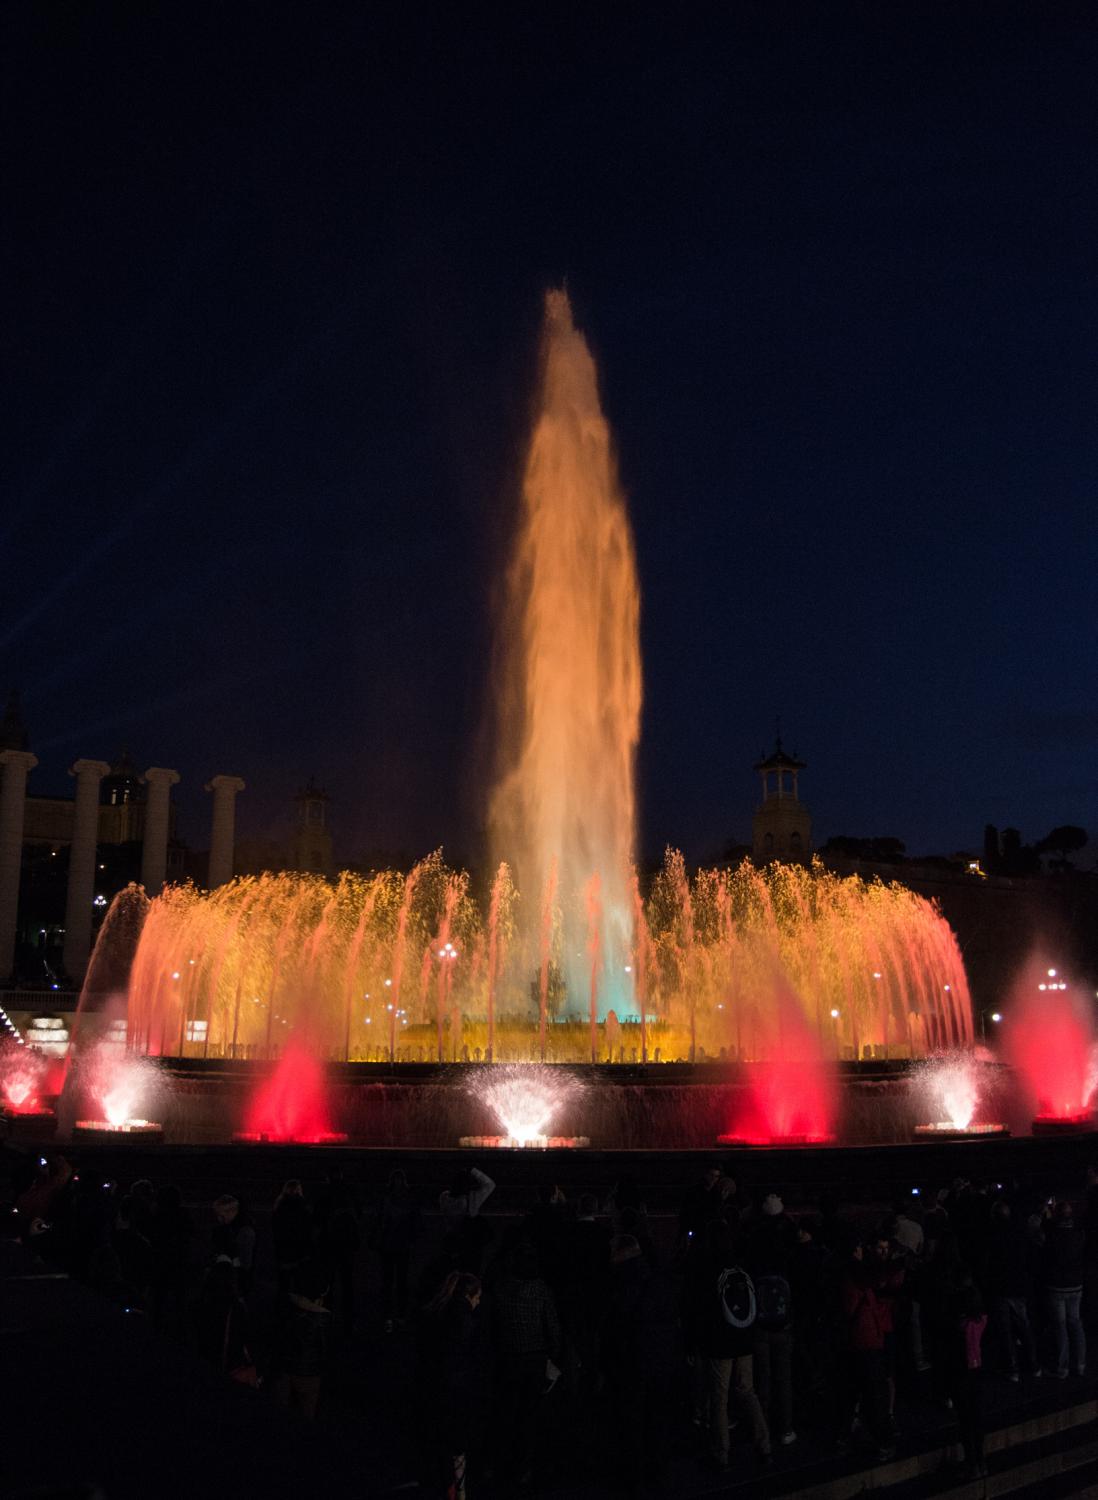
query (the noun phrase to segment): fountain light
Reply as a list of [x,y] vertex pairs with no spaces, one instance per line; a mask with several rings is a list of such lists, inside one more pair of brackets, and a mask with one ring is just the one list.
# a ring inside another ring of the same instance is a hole
[[955,1052],[928,1059],[917,1067],[913,1075],[914,1088],[922,1105],[931,1116],[931,1122],[915,1125],[913,1133],[916,1140],[962,1140],[1001,1137],[1010,1133],[1005,1123],[977,1121],[985,1075],[981,1071],[981,1066],[969,1052]]
[[40,1094],[46,1079],[47,1063],[40,1053],[26,1047],[6,1046],[0,1054],[0,1113],[5,1117],[9,1134],[37,1136],[45,1132],[50,1134],[57,1124],[54,1111],[41,1102]]
[[270,1144],[319,1145],[342,1144],[348,1140],[346,1133],[333,1131],[330,1125],[326,1080],[322,1066],[301,1041],[294,1036],[289,1042],[272,1074],[261,1083],[250,1104],[244,1129],[232,1135],[235,1142],[250,1144]]
[[78,1120],[74,1128],[74,1138],[88,1139],[102,1136],[143,1137],[163,1136],[163,1125],[146,1117],[144,1112],[159,1086],[159,1076],[154,1065],[145,1058],[121,1050],[107,1041],[102,1041],[79,1066],[80,1081],[102,1112],[101,1117]]
[[1011,989],[1008,1023],[1003,1032],[1007,1059],[1023,1083],[1031,1103],[1037,1105],[1031,1122],[1034,1135],[1078,1133],[1095,1129],[1093,1102],[1098,1074],[1098,1042],[1091,1008],[1078,993],[1071,993],[1061,971],[1032,956]]
[[566,1101],[574,1099],[582,1090],[574,1076],[544,1065],[517,1065],[496,1067],[469,1083],[467,1091],[494,1114],[501,1128],[501,1135],[462,1136],[459,1141],[461,1147],[527,1149],[555,1149],[588,1147],[589,1137],[550,1135],[547,1130]]
[[807,1021],[800,999],[788,983],[775,976],[775,1009],[783,1041],[781,1049],[767,1061],[752,1065],[746,1099],[739,1101],[737,1122],[729,1132],[717,1136],[719,1146],[790,1147],[827,1145],[834,1143],[838,1103],[836,1075],[831,1059],[825,1056],[821,1039]]

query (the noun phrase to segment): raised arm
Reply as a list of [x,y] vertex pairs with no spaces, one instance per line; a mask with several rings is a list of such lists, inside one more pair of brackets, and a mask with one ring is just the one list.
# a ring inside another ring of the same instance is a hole
[[476,1214],[495,1190],[496,1184],[488,1175],[474,1166],[471,1170],[471,1177],[475,1185],[469,1191],[469,1211],[471,1215]]

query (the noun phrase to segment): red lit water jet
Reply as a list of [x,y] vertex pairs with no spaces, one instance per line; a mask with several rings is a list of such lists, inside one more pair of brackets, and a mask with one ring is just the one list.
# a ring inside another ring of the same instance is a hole
[[347,1135],[331,1130],[326,1084],[322,1066],[300,1039],[293,1038],[283,1053],[274,1071],[258,1088],[249,1107],[244,1130],[234,1135],[235,1140],[250,1142],[319,1144],[345,1142]]
[[40,1096],[45,1080],[47,1069],[46,1061],[38,1054],[24,1047],[13,1045],[5,1047],[0,1055],[0,1103],[4,1112],[10,1115],[49,1114],[40,1101]]
[[774,980],[775,1012],[768,1020],[774,1029],[769,1039],[769,1058],[752,1066],[746,1096],[737,1102],[737,1116],[730,1131],[718,1137],[720,1144],[772,1146],[823,1144],[834,1141],[837,1110],[837,1090],[833,1065],[825,1058],[820,1038],[805,1020],[802,1006],[790,987],[780,976]]
[[1030,959],[1012,989],[1005,1011],[1004,1044],[1005,1056],[1022,1083],[1033,1118],[1034,1133],[1084,1128],[1092,1123],[1091,1108],[1094,1091],[1095,1029],[1090,1007],[1082,994],[1039,954]]

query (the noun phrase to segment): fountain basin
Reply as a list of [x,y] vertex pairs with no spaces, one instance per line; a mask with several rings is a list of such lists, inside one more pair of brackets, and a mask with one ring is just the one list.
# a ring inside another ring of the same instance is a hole
[[303,1138],[260,1131],[241,1131],[232,1133],[232,1142],[241,1144],[288,1145],[296,1146],[309,1145],[338,1145],[347,1143],[348,1135],[344,1132],[323,1131],[307,1138]]
[[1066,1116],[1038,1115],[1033,1118],[1031,1126],[1032,1134],[1038,1136],[1075,1135],[1094,1131],[1096,1123],[1095,1118],[1089,1111],[1078,1114]]
[[580,1149],[589,1147],[590,1139],[585,1136],[547,1136],[543,1135],[521,1138],[507,1135],[464,1136],[459,1139],[459,1146],[465,1148],[555,1150],[560,1149]]
[[0,1118],[4,1133],[9,1140],[51,1138],[56,1132],[57,1120],[53,1110],[45,1106],[27,1109],[6,1109],[0,1112]]
[[956,1141],[964,1141],[1004,1137],[1010,1135],[1010,1128],[1005,1123],[978,1123],[962,1126],[947,1121],[915,1125],[912,1134],[913,1140]]
[[158,1122],[135,1118],[113,1123],[106,1120],[85,1120],[77,1121],[73,1129],[73,1140],[92,1140],[106,1138],[113,1140],[130,1138],[144,1140],[163,1139],[163,1126]]
[[733,1146],[739,1148],[762,1148],[771,1147],[780,1148],[810,1146],[821,1146],[835,1144],[837,1137],[833,1134],[804,1134],[776,1135],[770,1138],[754,1137],[732,1134],[722,1134],[717,1137],[717,1144],[721,1146]]

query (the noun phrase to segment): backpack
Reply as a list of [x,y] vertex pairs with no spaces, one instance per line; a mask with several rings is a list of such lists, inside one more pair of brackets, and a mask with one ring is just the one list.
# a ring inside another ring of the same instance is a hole
[[759,1324],[773,1330],[780,1330],[786,1327],[790,1320],[792,1301],[790,1288],[786,1279],[778,1273],[762,1275],[756,1284],[757,1316]]
[[725,1322],[732,1327],[743,1329],[751,1327],[755,1322],[757,1309],[755,1289],[750,1277],[744,1269],[737,1266],[723,1269],[718,1278],[717,1291],[722,1315]]

